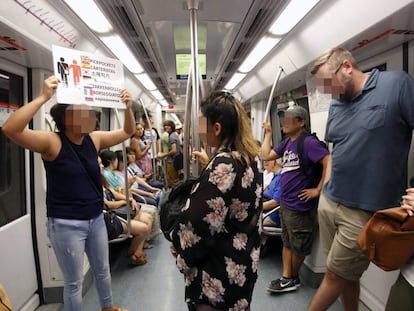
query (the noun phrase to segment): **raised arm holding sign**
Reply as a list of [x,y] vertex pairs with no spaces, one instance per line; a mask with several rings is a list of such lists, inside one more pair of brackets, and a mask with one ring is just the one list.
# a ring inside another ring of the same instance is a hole
[[[103,311],[124,310],[113,306],[108,258],[108,240],[102,212],[103,204],[103,197],[101,177],[97,159],[98,155],[97,151],[125,141],[135,131],[135,120],[131,109],[132,101],[130,95],[125,89],[119,94],[125,108],[125,119],[123,128],[113,131],[94,131],[96,123],[96,115],[88,105],[57,104],[52,107],[51,113],[59,132],[42,131],[29,129],[27,125],[39,109],[53,96],[61,81],[54,75],[44,81],[42,94],[31,102],[18,109],[4,124],[2,128],[3,133],[20,146],[41,154],[46,172],[47,180],[47,196],[46,200],[48,223],[48,235],[64,277],[64,300],[65,306],[72,306],[72,310],[81,310],[83,271],[83,257],[86,252],[95,275],[101,306]],[[73,256],[66,256],[69,252]]]

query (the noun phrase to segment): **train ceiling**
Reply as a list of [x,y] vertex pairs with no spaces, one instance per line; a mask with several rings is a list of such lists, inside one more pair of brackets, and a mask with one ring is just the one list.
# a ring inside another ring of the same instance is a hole
[[[351,36],[345,33],[346,29],[356,29],[358,22],[366,21],[371,17],[370,12],[341,11],[340,6],[349,6],[356,1],[333,1],[321,0],[313,14],[294,30],[285,39],[256,69],[251,75],[257,76],[261,85],[257,87],[248,76],[238,87],[244,98],[249,94],[253,95],[271,85],[276,65],[286,62],[285,67],[291,66],[292,70],[285,75],[282,82],[290,87],[303,82],[304,77],[303,66],[307,64],[328,45],[335,41],[351,49],[355,47],[355,53],[358,59],[366,59],[373,55],[413,38],[413,3],[387,16],[380,22],[353,32]],[[177,66],[177,59],[185,59],[190,52],[189,15],[187,1],[179,0],[94,0],[113,25],[115,31],[122,37],[164,97],[169,103],[174,104],[177,111],[182,111],[187,80],[183,79],[186,71],[186,64]],[[0,2],[0,56],[13,62],[34,68],[52,68],[50,46],[56,44],[110,56],[111,52],[101,43],[97,37],[62,0],[5,0]],[[205,54],[205,78],[202,83],[207,92],[212,89],[222,89],[258,41],[287,4],[289,0],[200,0],[197,15],[199,28],[198,33],[199,54]],[[350,14],[355,16],[365,14],[366,18],[349,21],[349,25],[334,33],[328,33],[327,29],[336,29],[341,18],[347,19]],[[404,7],[406,0],[396,0],[399,4],[385,4]],[[284,54],[284,59],[276,57],[280,53]],[[339,11],[344,14],[337,15],[330,13]],[[272,64],[272,68],[265,69],[267,64]],[[372,6],[371,13],[379,8]]]

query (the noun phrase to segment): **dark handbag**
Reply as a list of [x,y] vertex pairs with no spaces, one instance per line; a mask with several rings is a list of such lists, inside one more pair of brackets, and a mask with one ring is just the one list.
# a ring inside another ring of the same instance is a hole
[[410,217],[405,209],[398,207],[377,211],[364,226],[357,239],[357,243],[364,254],[377,266],[386,271],[396,270],[402,267],[414,254],[414,217]]
[[136,215],[136,210],[131,209],[130,212],[128,210],[130,209],[125,205],[115,209],[111,209],[111,213],[112,212],[126,220],[127,220],[127,214],[130,213],[130,215],[131,219],[135,217]]
[[165,237],[168,241],[172,240],[170,235],[179,219],[180,213],[186,202],[188,197],[190,196],[193,185],[197,183],[199,179],[197,178],[191,177],[184,181],[179,182],[169,191],[163,193],[159,204],[160,208],[159,217],[160,215],[160,226],[163,233]]
[[123,233],[123,229],[121,221],[120,221],[115,213],[111,211],[106,211],[108,212],[104,212],[104,219],[107,230],[108,236],[108,240],[112,240],[116,238],[122,234]]

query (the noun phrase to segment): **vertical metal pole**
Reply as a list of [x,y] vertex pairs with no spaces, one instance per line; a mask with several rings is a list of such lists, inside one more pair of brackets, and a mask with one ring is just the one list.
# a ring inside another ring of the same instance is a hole
[[[124,140],[122,143],[122,147],[124,166],[124,176],[125,180],[124,181],[125,188],[125,192],[127,211],[127,235],[125,239],[130,236],[131,232],[131,215],[132,211],[129,199],[129,198],[128,175],[126,167],[127,167],[126,145]],[[115,114],[117,121],[119,127],[121,128],[121,124],[118,110],[119,109],[115,108]]]
[[198,63],[199,69],[199,76],[200,86],[201,98],[205,98],[205,90],[203,82],[202,75],[199,64]]
[[[198,47],[197,24],[197,13],[199,1],[197,0],[188,0],[187,2],[190,13],[190,27],[191,43],[192,65],[192,99],[193,103],[191,112],[192,141],[192,145],[195,150],[200,150],[200,140],[198,131],[199,125],[198,119],[199,105],[199,76],[198,53]],[[192,172],[194,176],[198,176],[198,165],[193,164],[192,168]]]
[[272,100],[275,88],[280,78],[281,74],[283,70],[283,68],[281,67],[279,67],[279,70],[276,76],[273,84],[271,90],[266,108],[264,118],[265,121],[269,118],[270,110],[272,102]]
[[[185,111],[184,128],[183,143],[183,161],[184,181],[188,178],[190,174],[189,165],[190,153],[190,130],[193,125],[192,121],[191,108],[192,103],[191,90],[192,68],[192,64],[190,64],[189,73],[187,83],[186,96]],[[193,135],[192,139],[194,139],[194,133],[191,133]]]
[[[265,111],[264,119],[262,120],[266,121],[269,119],[271,104],[272,106],[272,102],[274,91],[278,82],[280,79],[283,68],[279,66],[279,70],[276,76],[273,84],[271,90],[267,104]],[[261,141],[265,140],[264,139],[265,131],[263,131],[263,136]]]

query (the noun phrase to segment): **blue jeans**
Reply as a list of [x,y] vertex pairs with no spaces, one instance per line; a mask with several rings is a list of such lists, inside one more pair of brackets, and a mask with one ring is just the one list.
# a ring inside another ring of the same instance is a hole
[[84,255],[86,251],[95,280],[100,302],[102,308],[113,307],[112,299],[111,280],[109,261],[109,257],[107,233],[102,213],[98,217],[88,220],[64,219],[49,217],[47,225],[47,232],[64,277],[64,302],[65,310],[81,310]]
[[[155,199],[149,197],[143,196],[143,199],[142,197],[137,195],[133,195],[134,199],[139,203],[149,204],[154,206],[158,207],[158,205],[160,198],[160,192],[161,191],[157,192],[156,199]],[[143,191],[147,191],[147,192],[149,191],[145,190]],[[142,188],[141,190],[143,190]]]
[[148,184],[152,186],[153,187],[160,188],[158,189],[163,189],[165,186],[163,182],[158,180],[150,180],[149,182],[148,180]]

